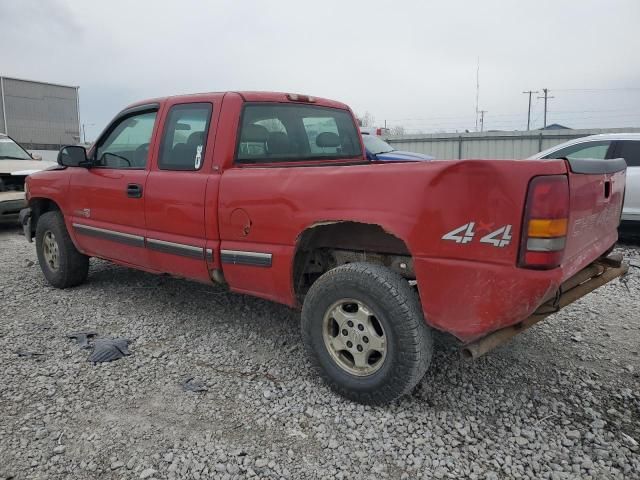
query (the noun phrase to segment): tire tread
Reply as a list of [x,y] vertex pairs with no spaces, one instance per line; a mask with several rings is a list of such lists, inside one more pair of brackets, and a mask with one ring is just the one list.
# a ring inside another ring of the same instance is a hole
[[[419,298],[404,278],[383,266],[360,262],[342,265],[327,272],[312,285],[305,300],[302,316],[302,336],[315,368],[331,388],[338,393],[357,402],[374,405],[386,404],[411,391],[423,377],[429,366],[433,349],[430,329],[425,323]],[[391,379],[378,389],[371,391],[357,391],[338,381],[322,366],[314,350],[311,323],[315,320],[310,310],[317,299],[321,296],[335,294],[334,290],[340,290],[349,284],[357,288],[374,290],[373,295],[377,293],[381,296],[389,296],[384,301],[392,305],[399,314],[394,315],[394,331],[402,348]]]

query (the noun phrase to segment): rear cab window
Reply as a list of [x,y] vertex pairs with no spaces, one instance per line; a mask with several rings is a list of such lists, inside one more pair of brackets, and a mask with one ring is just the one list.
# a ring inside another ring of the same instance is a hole
[[273,103],[249,103],[244,106],[235,160],[239,163],[263,163],[296,162],[358,158],[362,158],[360,138],[351,114],[345,110],[314,105],[308,105]]

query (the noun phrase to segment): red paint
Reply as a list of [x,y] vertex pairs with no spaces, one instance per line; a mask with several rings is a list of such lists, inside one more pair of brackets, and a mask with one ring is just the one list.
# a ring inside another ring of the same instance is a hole
[[[211,270],[222,268],[231,289],[293,306],[292,261],[300,235],[314,224],[330,221],[353,221],[379,225],[405,242],[414,258],[417,281],[427,323],[467,341],[524,319],[556,291],[560,283],[597,258],[616,242],[625,178],[624,172],[611,175],[573,175],[563,160],[473,160],[402,163],[366,163],[345,166],[354,159],[332,161],[330,165],[317,166],[317,162],[271,165],[233,165],[241,107],[245,101],[288,102],[286,94],[248,92],[182,96],[156,100],[160,105],[146,169],[137,171],[74,168],[36,173],[28,178],[30,200],[48,197],[60,206],[70,227],[73,221],[183,244],[214,249],[214,262],[177,256],[78,235],[70,228],[72,238],[81,251],[153,272],[167,272],[207,282]],[[543,175],[566,175],[570,191],[569,230],[561,267],[543,271],[517,267],[527,188],[533,177]],[[157,159],[162,128],[170,105],[192,102],[211,102],[214,110],[202,168],[196,172],[174,172],[158,170]],[[272,253],[271,268],[220,263],[220,249]],[[469,222],[478,222],[474,241],[464,244],[441,239],[444,234]],[[511,225],[512,241],[501,249],[478,239],[504,225]],[[143,199],[127,199],[124,187],[132,181],[144,185]],[[342,103],[316,98],[314,104],[348,110]],[[611,181],[611,195],[605,199],[601,191],[605,181]],[[92,209],[89,220],[74,213],[84,208]]]

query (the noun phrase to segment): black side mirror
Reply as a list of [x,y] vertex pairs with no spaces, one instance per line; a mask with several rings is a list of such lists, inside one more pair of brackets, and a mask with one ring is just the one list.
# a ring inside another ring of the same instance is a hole
[[90,163],[87,158],[86,149],[81,146],[75,146],[72,145],[63,147],[59,152],[57,159],[57,163],[63,166],[72,167],[76,167],[80,166],[87,167],[91,164]]

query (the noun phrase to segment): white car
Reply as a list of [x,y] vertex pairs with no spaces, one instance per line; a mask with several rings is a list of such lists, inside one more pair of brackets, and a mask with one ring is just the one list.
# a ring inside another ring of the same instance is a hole
[[602,134],[583,137],[560,144],[538,153],[529,159],[564,158],[586,158],[603,159],[624,158],[627,164],[625,201],[622,214],[622,220],[627,221],[640,222],[640,133],[618,133],[614,134]]
[[26,206],[24,187],[26,177],[30,174],[56,165],[55,163],[39,160],[37,156],[33,156],[17,143],[10,137],[4,134],[0,133],[0,220],[8,218],[17,218],[20,210]]

